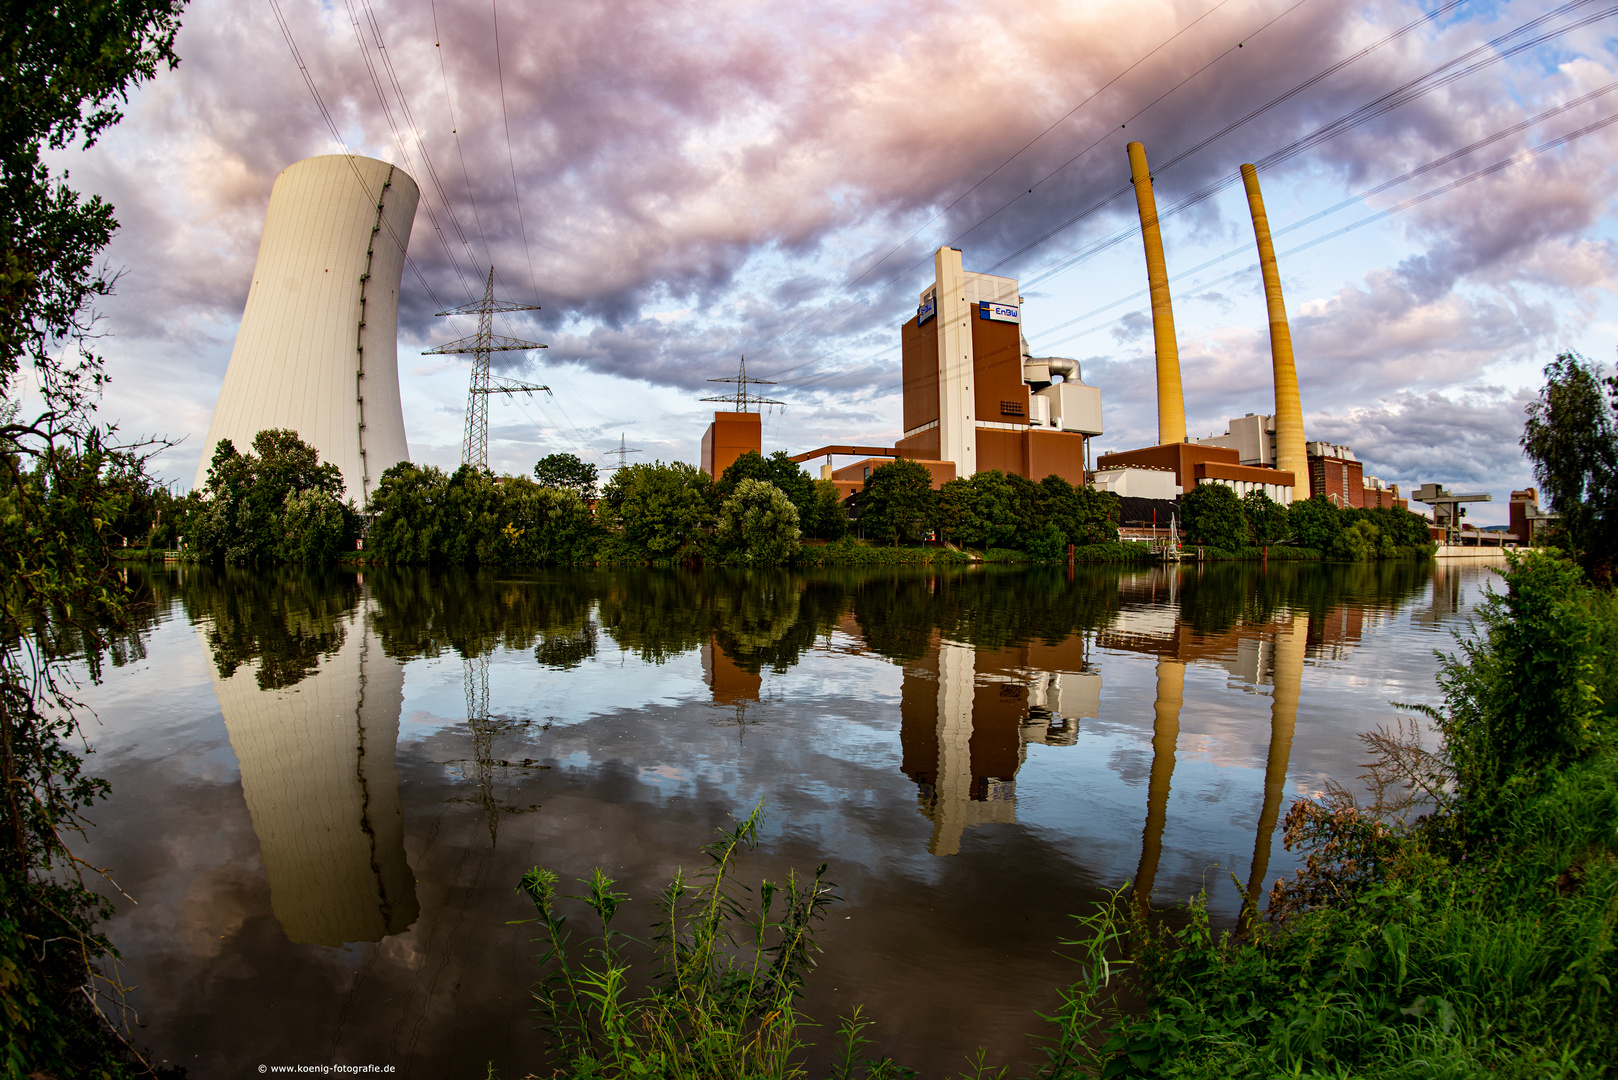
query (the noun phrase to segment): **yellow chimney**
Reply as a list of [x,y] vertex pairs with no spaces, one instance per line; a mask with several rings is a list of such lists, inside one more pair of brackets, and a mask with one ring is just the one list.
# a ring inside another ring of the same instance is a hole
[[1294,472],[1296,491],[1307,492],[1308,470],[1301,402],[1289,326],[1269,227],[1255,168],[1252,164],[1242,164],[1241,171],[1253,220],[1265,290],[1269,319],[1275,394],[1276,466],[1279,470]]
[[1159,444],[1186,442],[1186,427],[1184,403],[1170,295],[1152,184],[1143,146],[1138,142],[1130,142],[1127,150],[1142,228],[1149,283],[1155,344],[1159,427]]

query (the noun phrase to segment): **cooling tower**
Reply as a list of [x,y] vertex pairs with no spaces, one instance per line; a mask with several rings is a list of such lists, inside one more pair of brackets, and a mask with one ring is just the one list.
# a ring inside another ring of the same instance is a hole
[[1155,346],[1159,428],[1158,444],[1183,443],[1187,437],[1183,394],[1171,300],[1151,177],[1142,143],[1132,142],[1126,146],[1142,229],[1148,275]]
[[383,470],[408,457],[400,400],[396,352],[398,295],[406,249],[418,199],[418,186],[406,173],[384,162],[357,156],[331,155],[302,160],[283,171],[274,184],[246,305],[197,472],[196,486],[203,486],[217,441],[227,438],[244,453],[259,430],[290,428],[342,470],[347,494],[363,507]]

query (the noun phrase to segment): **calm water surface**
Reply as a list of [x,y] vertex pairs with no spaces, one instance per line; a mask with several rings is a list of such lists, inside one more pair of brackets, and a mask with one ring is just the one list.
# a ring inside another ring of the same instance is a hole
[[1289,801],[1336,781],[1353,786],[1365,753],[1355,736],[1397,715],[1390,702],[1435,702],[1433,649],[1447,647],[1489,580],[1486,568],[1254,566],[1179,570],[772,573],[599,572],[521,577],[387,573],[267,576],[186,568],[152,574],[149,621],[118,644],[99,684],[86,687],[93,770],[112,781],[87,852],[125,891],[110,927],[146,1047],[198,1078],[257,1076],[259,1064],[379,1064],[408,1077],[519,1077],[544,1065],[544,1042],[527,993],[536,971],[519,876],[536,863],[577,878],[602,865],[632,898],[621,919],[644,928],[657,890],[731,819],[765,800],[768,826],[742,873],[756,880],[827,862],[840,894],[819,938],[826,950],[803,1005],[824,1022],[861,1004],[878,1022],[875,1047],[933,1076],[955,1069],[980,1045],[995,1062],[1015,1062],[1071,971],[1056,949],[1074,913],[1129,879],[1166,907],[1206,889],[1216,919],[1235,922],[1242,883],[1268,882],[1295,869],[1275,832]]

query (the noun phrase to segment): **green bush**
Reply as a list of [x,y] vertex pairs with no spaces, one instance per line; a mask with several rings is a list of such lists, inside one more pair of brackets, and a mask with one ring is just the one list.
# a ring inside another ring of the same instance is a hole
[[187,525],[190,546],[201,559],[247,565],[280,561],[334,561],[341,552],[352,550],[359,535],[359,518],[352,505],[340,502],[345,487],[338,467],[320,461],[318,452],[291,430],[269,429],[255,435],[252,452],[240,454],[228,438],[217,443],[207,476],[203,499],[193,508]]
[[771,483],[755,479],[743,479],[734,485],[732,493],[721,506],[717,534],[718,541],[728,560],[747,565],[774,566],[786,564],[799,552],[799,512],[784,492]]

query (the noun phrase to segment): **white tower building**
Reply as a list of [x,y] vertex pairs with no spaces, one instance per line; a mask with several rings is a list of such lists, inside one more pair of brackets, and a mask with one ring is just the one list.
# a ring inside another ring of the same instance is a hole
[[218,440],[227,438],[244,454],[259,431],[272,428],[292,429],[342,471],[347,495],[363,507],[384,469],[408,457],[399,390],[396,349],[399,286],[419,193],[413,178],[388,163],[358,156],[328,155],[303,160],[285,169],[274,183],[248,299],[197,471],[196,486],[202,487]]

